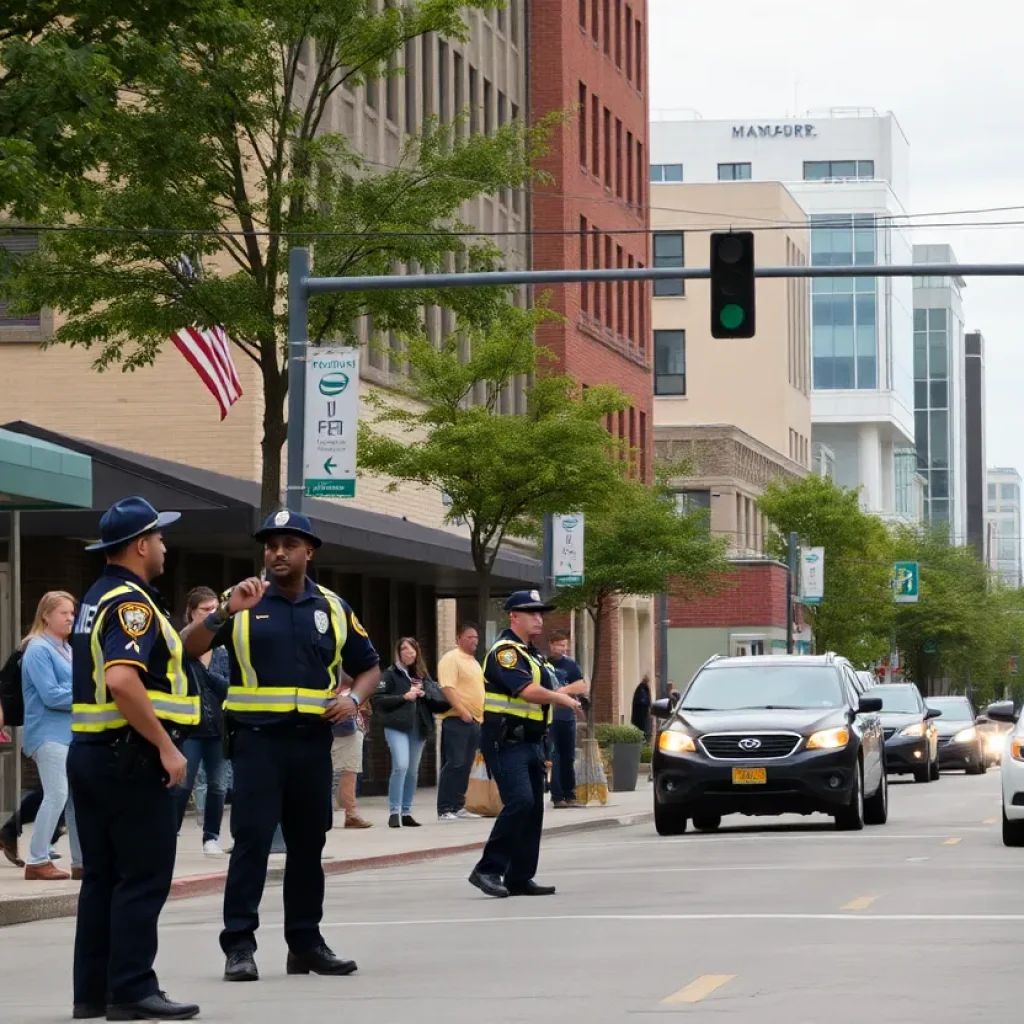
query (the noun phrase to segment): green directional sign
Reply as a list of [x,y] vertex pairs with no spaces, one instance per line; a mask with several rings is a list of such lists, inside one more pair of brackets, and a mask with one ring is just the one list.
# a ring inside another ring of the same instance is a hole
[[919,586],[920,582],[919,563],[912,561],[900,561],[893,564],[891,579],[895,603],[917,603],[919,598]]

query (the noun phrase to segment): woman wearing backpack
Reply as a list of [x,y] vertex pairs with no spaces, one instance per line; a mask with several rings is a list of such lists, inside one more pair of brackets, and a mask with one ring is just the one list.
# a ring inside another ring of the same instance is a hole
[[43,800],[37,816],[25,869],[26,880],[66,880],[70,875],[54,866],[51,839],[62,812],[66,812],[72,860],[71,878],[82,878],[82,861],[66,772],[66,762],[71,741],[72,679],[72,656],[69,641],[75,617],[75,599],[64,591],[50,591],[40,600],[32,627],[23,642],[21,669],[25,716],[23,739],[25,753],[36,762],[43,790]]

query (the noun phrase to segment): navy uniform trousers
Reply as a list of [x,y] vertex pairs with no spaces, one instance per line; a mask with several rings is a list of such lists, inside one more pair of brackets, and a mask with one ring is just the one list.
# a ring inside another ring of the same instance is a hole
[[176,849],[177,822],[173,792],[166,786],[157,751],[149,743],[136,737],[130,742],[72,742],[67,767],[83,856],[84,874],[78,901],[74,961],[74,1002],[96,1004],[138,1002],[159,991],[153,966],[158,948],[157,923],[171,886]]
[[543,822],[546,769],[542,744],[538,742],[524,742],[509,746],[499,747],[499,728],[485,721],[481,729],[480,747],[489,773],[496,783],[503,805],[476,869],[483,874],[499,876],[509,888],[521,887],[532,880],[537,870]]
[[332,822],[332,729],[319,719],[312,723],[283,723],[279,725],[238,728],[233,738],[232,759],[234,777],[231,823],[233,843],[224,897],[224,928],[219,939],[224,952],[255,951],[261,901],[274,834],[280,822],[287,850],[283,891],[285,939],[293,953],[307,953],[324,942],[319,927],[322,916],[325,887],[322,854]]

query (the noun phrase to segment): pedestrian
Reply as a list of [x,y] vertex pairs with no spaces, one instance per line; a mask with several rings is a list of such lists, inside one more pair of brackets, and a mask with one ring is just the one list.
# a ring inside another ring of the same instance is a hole
[[437,808],[439,820],[475,819],[481,816],[465,809],[465,797],[474,760],[479,747],[479,737],[484,711],[484,682],[482,668],[475,656],[479,641],[478,627],[473,623],[467,622],[458,627],[457,646],[444,655],[438,663],[438,683],[451,708],[441,716],[441,768],[438,781]]
[[[43,791],[43,799],[37,815],[25,869],[26,880],[62,880],[83,878],[82,857],[67,776],[67,759],[72,737],[72,651],[69,641],[75,617],[75,599],[63,590],[45,593],[39,603],[32,626],[22,643],[21,679],[25,709],[23,738],[25,754],[36,762]],[[58,869],[53,862],[52,835],[57,830],[62,813],[66,815],[71,853],[71,874]]]
[[[188,767],[185,784],[176,791],[178,803],[178,827],[180,831],[200,766],[205,770],[206,786],[203,814],[202,851],[208,857],[224,857],[224,852],[219,842],[226,797],[226,760],[224,755],[222,706],[227,697],[228,683],[228,663],[226,649],[219,647],[196,658],[186,655],[186,669],[192,675],[200,697],[201,717],[199,726],[192,731],[183,748]],[[201,620],[216,611],[219,601],[216,593],[208,587],[201,586],[192,589],[186,596],[185,626],[197,619]]]
[[[553,807],[557,809],[572,809],[584,807],[576,798],[575,758],[576,754],[576,714],[574,710],[556,705],[552,712],[549,734],[552,753],[551,783],[550,787]],[[565,694],[581,698],[589,695],[589,686],[578,663],[568,655],[570,636],[566,630],[554,630],[548,638],[549,663],[555,674],[555,688]]]
[[420,760],[425,744],[434,735],[434,714],[446,711],[449,707],[436,682],[429,677],[418,641],[412,637],[403,637],[397,643],[395,662],[383,674],[374,697],[374,703],[380,715],[391,757],[392,767],[389,782],[389,828],[419,827],[420,823],[413,818],[411,812],[417,785]]
[[169,892],[176,850],[174,788],[185,780],[187,763],[180,749],[186,728],[199,723],[199,697],[185,670],[181,640],[152,581],[163,572],[165,552],[161,531],[180,517],[176,512],[159,513],[142,497],[130,497],[117,502],[100,519],[100,539],[85,550],[104,552],[106,564],[103,574],[84,596],[72,634],[73,672],[72,742],[68,758],[68,772],[83,856],[84,876],[79,896],[74,952],[74,1017],[114,1020],[185,1020],[198,1015],[198,1005],[174,1003],[161,991],[153,966],[157,950],[158,919]]
[[[359,814],[357,804],[357,784],[363,769],[364,739],[367,727],[366,719],[371,707],[370,702],[365,702],[354,717],[336,723],[333,727],[333,739],[331,751],[336,807],[344,810],[344,828],[357,829],[369,829],[373,825]],[[340,690],[340,696],[349,696],[350,688]]]
[[[186,650],[196,658],[212,646],[228,646],[231,678],[225,710],[234,781],[231,822],[233,845],[224,895],[224,927],[219,940],[226,958],[225,981],[256,981],[259,977],[255,956],[259,913],[273,837],[280,822],[287,851],[284,882],[284,930],[287,947],[287,974],[347,975],[356,970],[356,962],[335,956],[320,932],[326,882],[321,857],[332,822],[332,724],[352,718],[379,681],[379,658],[363,627],[347,603],[331,591],[313,582],[307,573],[314,552],[321,544],[306,515],[282,510],[269,516],[254,538],[263,544],[266,581],[251,579],[237,585],[206,620],[195,620],[182,632]],[[349,694],[339,695],[342,670],[353,680]]]
[[647,737],[649,733],[650,723],[650,708],[652,700],[649,677],[645,675],[634,691],[631,708],[631,723]]
[[545,772],[542,744],[549,719],[548,705],[557,705],[576,711],[581,706],[574,697],[555,690],[551,674],[534,642],[543,631],[543,612],[551,609],[536,590],[511,593],[504,606],[510,621],[490,649],[484,664],[485,687],[485,712],[480,744],[489,773],[495,781],[503,804],[480,860],[469,877],[469,882],[491,897],[554,894],[555,888],[535,883],[543,821]]
[[[41,786],[23,795],[17,810],[0,826],[0,853],[15,867],[20,869],[25,867],[25,862],[17,853],[18,839],[21,835],[24,825],[33,823],[43,800],[43,791]],[[63,815],[54,832],[51,841],[54,845],[65,832]],[[2,741],[3,723],[0,718],[0,741]]]

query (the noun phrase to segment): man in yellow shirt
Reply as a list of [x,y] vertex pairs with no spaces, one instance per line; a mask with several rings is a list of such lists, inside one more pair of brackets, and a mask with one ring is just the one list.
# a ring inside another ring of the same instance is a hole
[[475,656],[480,635],[475,624],[466,622],[459,627],[456,647],[444,655],[438,663],[438,682],[452,709],[441,717],[441,768],[438,786],[438,819],[444,821],[481,817],[465,809],[465,796],[472,767],[479,745],[480,727],[483,720],[485,687],[482,669]]

